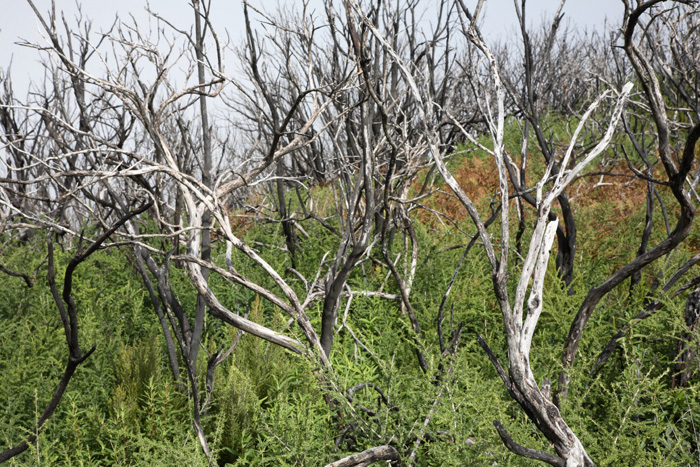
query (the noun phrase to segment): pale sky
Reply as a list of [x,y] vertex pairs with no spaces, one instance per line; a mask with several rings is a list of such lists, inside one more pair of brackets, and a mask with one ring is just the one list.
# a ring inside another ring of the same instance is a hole
[[[39,62],[39,52],[15,44],[22,38],[33,42],[44,43],[37,22],[29,5],[23,0],[0,0],[0,68],[6,69],[12,59],[12,76],[16,90],[20,95],[30,79],[38,79],[44,74]],[[578,28],[601,29],[606,19],[613,24],[620,24],[623,6],[621,1],[609,0],[568,0],[564,8],[565,18]],[[145,10],[146,0],[93,0],[81,2],[83,15],[93,20],[93,31],[107,30],[117,14],[126,21],[131,13],[139,22],[149,21]],[[515,14],[512,0],[486,0],[486,14],[482,30],[488,39],[506,38],[515,26]],[[233,40],[239,39],[243,26],[242,3],[237,0],[212,0],[213,24],[218,33],[223,36],[228,32]],[[150,8],[184,29],[189,29],[193,23],[191,10],[187,0],[150,0]],[[530,0],[527,11],[528,23],[539,24],[543,16],[547,14],[551,17],[559,4],[559,0]],[[63,11],[70,24],[77,13],[76,0],[56,0],[57,11]],[[274,10],[277,4],[294,5],[294,0],[260,0],[249,2],[269,10]],[[50,9],[51,0],[35,0],[36,7],[43,13]],[[319,17],[323,15],[321,0],[311,0],[311,9],[317,8]],[[473,6],[477,1],[467,0],[467,6]]]

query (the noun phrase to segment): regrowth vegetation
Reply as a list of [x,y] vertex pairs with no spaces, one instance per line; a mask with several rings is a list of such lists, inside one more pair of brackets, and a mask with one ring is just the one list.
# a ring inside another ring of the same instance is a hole
[[[55,8],[46,14],[31,4],[47,43],[25,45],[43,56],[47,75],[24,97],[13,92],[9,71],[2,73],[0,214],[2,294],[0,460],[23,465],[370,465],[532,465],[533,460],[557,466],[696,464],[700,451],[698,362],[700,293],[698,234],[693,228],[698,196],[700,13],[696,1],[623,1],[624,20],[609,31],[585,36],[567,26],[565,1],[539,28],[530,27],[526,0],[513,2],[520,26],[516,43],[492,44],[478,30],[485,1],[377,2],[350,0],[269,12],[243,1],[246,33],[242,44],[229,44],[210,22],[216,5],[194,0],[190,26],[183,28],[165,13],[152,12],[151,26],[117,21],[109,31],[93,32],[88,19],[63,20]],[[227,68],[226,57],[234,55],[241,70]]]

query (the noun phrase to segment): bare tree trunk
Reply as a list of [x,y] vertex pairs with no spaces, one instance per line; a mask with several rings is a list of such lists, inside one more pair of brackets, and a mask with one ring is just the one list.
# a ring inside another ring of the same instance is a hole
[[[206,96],[203,88],[199,96],[203,151],[202,156],[202,182],[208,188],[212,189],[212,164],[211,131],[208,115]],[[205,32],[202,28],[201,21],[202,16],[206,17],[206,13],[202,14],[199,0],[193,0],[193,7],[195,18],[195,27],[196,41],[195,48],[197,60],[197,66],[199,85],[204,86],[207,82],[205,75],[204,54],[204,42]],[[191,343],[189,351],[192,366],[196,373],[196,364],[206,310],[206,302],[198,295]],[[211,235],[210,231],[211,219],[211,213],[207,208],[202,215],[201,250],[201,256],[204,261],[211,261]],[[208,268],[201,268],[203,277],[207,282],[209,275]]]
[[[645,223],[639,248],[637,252],[638,257],[646,253],[651,235],[653,224],[654,202],[654,190],[655,190],[653,182],[649,181],[647,183],[646,206]],[[630,281],[630,291],[631,293],[641,280],[641,270],[633,274]]]
[[285,174],[283,162],[280,160],[277,165],[277,174],[278,178],[275,183],[276,187],[277,195],[278,210],[282,225],[285,242],[291,258],[292,268],[297,269],[297,261],[296,256],[297,244],[297,240],[294,228],[294,224],[292,220],[288,218],[289,216],[287,209],[286,192],[284,178]]
[[134,251],[137,269],[148,292],[151,303],[157,315],[166,344],[168,358],[173,379],[180,390],[184,392],[182,384],[176,346],[173,340],[169,324],[157,295],[152,284],[142,257],[143,254],[141,246],[135,246]]
[[684,317],[688,331],[683,333],[680,338],[678,346],[678,361],[675,366],[675,373],[672,380],[672,387],[687,387],[692,376],[698,373],[698,342],[700,342],[700,338],[698,334],[698,329],[700,322],[700,286],[688,295]]

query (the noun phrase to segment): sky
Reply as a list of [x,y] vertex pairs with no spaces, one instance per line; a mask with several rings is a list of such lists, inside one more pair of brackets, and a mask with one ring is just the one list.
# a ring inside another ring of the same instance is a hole
[[[12,63],[12,78],[15,89],[21,94],[31,80],[43,76],[39,52],[16,44],[23,39],[37,43],[43,43],[39,25],[28,3],[22,0],[0,0],[0,68],[5,69]],[[609,0],[568,0],[564,8],[565,20],[578,28],[601,29],[606,19],[613,24],[620,24],[623,6],[621,1]],[[149,21],[145,8],[148,3],[144,0],[93,0],[81,2],[83,15],[93,20],[93,31],[108,30],[117,14],[123,20],[128,20],[130,13],[140,23]],[[482,31],[489,40],[507,39],[515,29],[516,18],[512,0],[487,0]],[[219,35],[224,36],[228,33],[234,42],[240,38],[244,27],[241,0],[212,0],[212,22]],[[149,0],[150,8],[178,26],[188,30],[192,22],[192,13],[187,0]],[[530,0],[527,9],[528,22],[538,24],[547,13],[551,17],[558,6],[560,0]],[[76,0],[56,0],[56,8],[70,20],[76,16],[78,11]],[[299,4],[300,0],[251,0],[249,4],[270,10],[275,9],[278,4],[287,5]],[[51,0],[34,0],[36,6],[43,13],[49,11]],[[321,0],[310,0],[311,9],[317,8],[319,16],[323,14]],[[467,6],[474,7],[476,0],[466,0]]]

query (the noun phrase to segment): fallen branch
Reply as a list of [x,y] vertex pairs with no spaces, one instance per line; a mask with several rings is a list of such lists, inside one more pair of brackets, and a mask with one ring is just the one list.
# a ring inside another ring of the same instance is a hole
[[381,460],[388,461],[396,461],[400,460],[399,454],[394,447],[383,445],[368,449],[358,454],[351,455],[337,461],[328,464],[324,467],[361,467],[370,465]]

